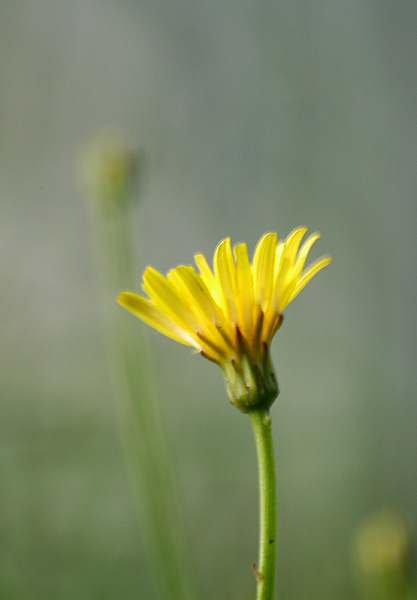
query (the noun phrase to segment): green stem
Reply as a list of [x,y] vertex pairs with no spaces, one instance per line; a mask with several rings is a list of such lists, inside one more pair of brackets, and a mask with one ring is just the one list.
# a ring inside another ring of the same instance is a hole
[[257,591],[256,600],[272,600],[274,596],[274,590],[276,563],[276,484],[274,458],[271,429],[271,420],[268,411],[262,410],[249,412],[254,433],[257,454],[259,475],[259,499],[260,517],[259,544],[259,556],[258,563],[254,566],[257,579]]
[[100,243],[104,277],[108,288],[107,297],[112,305],[107,309],[109,347],[114,370],[113,374],[117,396],[121,401],[120,408],[121,422],[125,445],[131,459],[142,508],[141,531],[149,555],[159,599],[168,600],[191,600],[194,596],[191,570],[183,568],[187,561],[186,537],[183,528],[182,513],[178,496],[177,482],[164,430],[155,387],[152,381],[153,365],[148,353],[148,345],[139,325],[131,323],[130,316],[121,311],[115,300],[121,289],[134,286],[135,272],[132,247],[131,214],[127,208],[115,206],[109,215],[103,212],[97,215],[96,223]]

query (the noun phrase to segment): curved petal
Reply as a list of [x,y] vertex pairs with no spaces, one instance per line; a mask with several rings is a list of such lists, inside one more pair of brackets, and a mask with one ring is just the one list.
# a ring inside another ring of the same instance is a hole
[[212,341],[219,348],[223,347],[225,353],[229,352],[234,346],[234,332],[230,327],[228,322],[224,317],[201,278],[191,266],[179,266],[168,273],[167,278],[174,283],[183,300],[190,308],[194,313],[200,325],[198,334]]
[[308,229],[304,227],[300,227],[292,231],[287,237],[285,241],[274,289],[273,298],[273,305],[278,312],[283,311],[283,306],[282,299],[285,295],[286,289],[291,281],[291,271],[293,267],[296,254],[303,236]]
[[285,241],[285,248],[286,254],[290,261],[294,262],[301,240],[307,231],[307,227],[300,227],[293,230],[287,237]]
[[248,256],[247,248],[246,244],[242,243],[235,246],[234,251],[236,262],[236,301],[238,317],[238,322],[241,332],[246,339],[250,339],[253,325],[254,313],[254,289],[252,271]]
[[308,237],[301,247],[296,260],[293,271],[297,278],[299,277],[305,264],[308,255],[314,243],[320,238],[320,232],[315,232]]
[[149,300],[135,293],[126,291],[121,293],[118,298],[118,302],[136,316],[161,333],[183,344],[195,347],[198,351],[202,351],[202,345],[187,332],[176,323],[172,321]]
[[277,240],[277,233],[266,233],[259,241],[255,249],[252,267],[255,295],[255,303],[265,312],[269,307],[271,300],[274,280]]
[[156,307],[160,309],[170,320],[176,323],[184,329],[188,330],[194,336],[198,328],[199,324],[189,306],[177,292],[172,283],[167,280],[164,276],[155,269],[151,267],[147,267],[143,276],[143,289],[149,295]]
[[275,290],[275,285],[277,278],[281,265],[281,261],[285,245],[285,241],[279,241],[277,245],[276,252],[275,264],[274,273],[274,288]]
[[304,271],[299,280],[292,294],[287,303],[287,305],[291,302],[307,284],[317,273],[331,262],[332,258],[329,256],[325,256],[320,258],[315,261]]
[[298,283],[299,279],[301,273],[310,250],[315,241],[320,237],[320,233],[316,232],[308,237],[302,246],[300,250],[293,266],[289,271],[287,275],[286,284],[279,298],[279,309],[283,311],[283,307],[288,305]]
[[219,307],[221,305],[223,300],[221,290],[219,284],[210,268],[204,255],[200,253],[194,255],[194,258],[196,265],[200,271],[201,277],[216,303]]
[[233,257],[230,242],[230,238],[225,238],[216,248],[213,260],[214,272],[215,277],[219,281],[223,299],[222,306],[226,315],[228,314],[233,324],[237,324],[236,293],[235,283],[236,281],[236,268]]

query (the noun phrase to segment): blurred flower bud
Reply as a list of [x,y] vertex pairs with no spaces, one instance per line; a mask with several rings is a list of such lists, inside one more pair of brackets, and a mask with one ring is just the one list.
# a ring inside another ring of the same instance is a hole
[[410,599],[413,587],[413,535],[409,525],[402,515],[394,511],[386,510],[374,515],[361,526],[356,536],[354,548],[354,564],[359,583],[366,599],[391,600]]
[[133,188],[136,182],[139,159],[138,152],[127,138],[116,131],[107,130],[97,134],[88,142],[82,155],[80,172],[82,186],[86,191],[89,197],[102,204],[101,208],[111,210],[114,206],[125,207],[132,195]]

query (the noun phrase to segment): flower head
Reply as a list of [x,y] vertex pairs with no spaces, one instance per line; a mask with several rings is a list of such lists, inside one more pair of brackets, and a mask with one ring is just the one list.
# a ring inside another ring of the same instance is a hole
[[142,288],[149,298],[130,292],[122,292],[117,300],[135,315],[168,337],[194,348],[204,356],[220,365],[224,372],[229,399],[244,412],[261,407],[268,408],[278,394],[278,388],[269,355],[269,347],[272,339],[282,321],[282,311],[299,293],[316,273],[332,260],[329,256],[320,258],[304,269],[308,254],[313,244],[319,237],[318,233],[311,234],[300,247],[301,241],[307,230],[303,227],[293,230],[284,241],[278,241],[277,233],[266,233],[259,240],[250,263],[245,242],[231,248],[230,238],[224,239],[215,249],[212,270],[202,254],[196,254],[194,258],[198,271],[191,266],[181,265],[168,272],[166,277],[150,266],[144,271]]

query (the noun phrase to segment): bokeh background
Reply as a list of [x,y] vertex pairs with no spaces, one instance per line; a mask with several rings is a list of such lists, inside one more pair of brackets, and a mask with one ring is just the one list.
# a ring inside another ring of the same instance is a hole
[[[211,255],[217,242],[227,235],[252,247],[263,232],[276,229],[282,237],[299,224],[323,232],[312,257],[330,252],[335,259],[287,309],[285,322],[272,347],[282,392],[272,411],[279,484],[279,587],[281,600],[359,599],[351,566],[352,539],[361,522],[380,508],[393,507],[416,519],[416,321],[415,317],[417,140],[417,4],[411,0],[384,1],[160,0],[2,0],[0,10],[0,164],[2,285],[1,370],[0,598],[7,600],[155,598],[124,458],[104,345],[102,294],[94,247],[94,225],[77,182],[79,156],[87,140],[104,126],[119,127],[141,150],[143,176],[134,223],[139,288],[142,268],[149,263],[162,271],[189,260],[196,250]],[[149,332],[161,405],[172,455],[179,471],[191,551],[204,600],[250,598],[255,586],[251,565],[257,554],[257,475],[250,421],[227,404],[220,369],[156,333]]]

